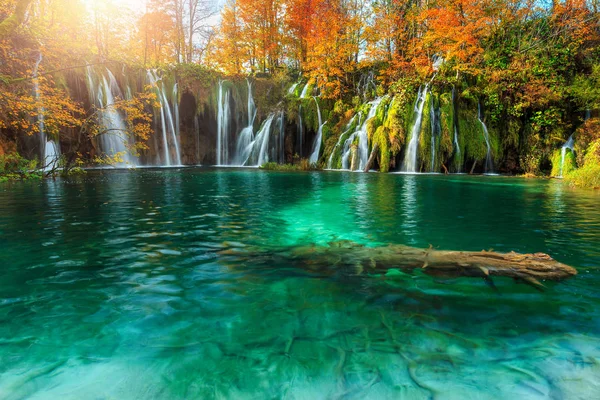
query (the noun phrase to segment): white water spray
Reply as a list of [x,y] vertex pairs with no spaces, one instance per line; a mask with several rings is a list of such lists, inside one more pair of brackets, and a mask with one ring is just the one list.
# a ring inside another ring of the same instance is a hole
[[248,117],[247,126],[243,128],[241,132],[239,133],[236,146],[235,165],[241,166],[246,164],[252,150],[252,145],[254,138],[254,123],[257,111],[255,105],[252,92],[252,83],[247,79],[248,94],[247,105],[247,115]]
[[574,147],[574,142],[573,135],[571,135],[568,140],[561,148],[561,156],[560,173],[559,177],[563,178],[564,165],[566,154],[567,149],[573,151]]
[[87,78],[91,103],[97,107],[98,111],[100,129],[100,133],[98,137],[98,143],[102,152],[111,158],[117,156],[124,161],[115,163],[117,167],[130,167],[139,165],[137,158],[131,154],[125,144],[133,141],[129,136],[127,127],[122,115],[116,107],[115,97],[122,99],[124,98],[115,77],[109,69],[105,69],[105,73],[98,72],[90,66],[87,67]]
[[[458,130],[456,126],[454,126],[454,136],[453,140],[455,149],[455,155],[459,160],[461,153],[460,148],[458,140]],[[461,168],[459,164],[458,166],[458,172],[462,171],[461,170]]]
[[346,126],[345,130],[340,136],[329,157],[327,167],[328,169],[332,169],[333,157],[337,150],[340,146],[345,135],[347,135],[352,127],[354,121],[358,116],[359,120],[359,124],[360,123],[360,119],[362,114],[359,112],[358,114],[353,116],[350,120]]
[[422,123],[423,111],[426,100],[429,87],[428,83],[422,90],[420,87],[414,109],[416,114],[416,118],[411,131],[411,135],[405,156],[403,166],[403,171],[413,173],[417,172],[417,156],[420,132]]
[[309,83],[307,82],[303,88],[302,92],[301,93],[300,98],[304,99],[305,98],[308,96]]
[[54,141],[48,140],[45,131],[44,112],[44,108],[41,104],[41,96],[39,87],[38,70],[43,58],[42,54],[40,51],[39,56],[34,68],[33,73],[34,96],[38,105],[38,114],[37,118],[38,124],[39,140],[40,144],[41,166],[44,171],[50,171],[58,167],[58,163],[60,155],[60,148]]
[[230,91],[224,87],[224,81],[219,81],[218,97],[217,134],[217,160],[217,165],[227,165],[229,156],[229,121],[231,117],[230,114]]
[[162,79],[160,79],[155,71],[147,70],[147,78],[149,82],[154,88],[161,109],[160,114],[162,139],[163,141],[163,156],[162,165],[167,166],[181,165],[181,156],[179,146],[179,129],[178,88],[177,82],[174,85],[172,95],[173,111],[168,100],[165,84]]
[[368,161],[368,138],[367,127],[369,120],[376,116],[377,109],[383,98],[378,98],[369,103],[370,108],[366,118],[360,126],[358,130],[348,137],[344,143],[344,146],[342,156],[342,169],[351,169],[353,163],[349,163],[350,156],[352,155],[352,145],[357,138],[358,140],[357,155],[359,158],[359,170],[363,171]]
[[322,123],[322,119],[319,104],[317,98],[313,97],[317,106],[318,118],[318,122],[319,126],[317,134],[313,143],[311,154],[309,160],[310,163],[313,164],[317,162],[319,158],[319,153],[321,148],[322,140],[322,133],[323,127],[327,122]]
[[478,119],[481,124],[487,148],[486,159],[484,169],[484,173],[493,173],[493,161],[491,155],[491,147],[490,143],[489,134],[487,127],[483,120],[482,110],[481,108],[481,104],[479,101],[478,106]]

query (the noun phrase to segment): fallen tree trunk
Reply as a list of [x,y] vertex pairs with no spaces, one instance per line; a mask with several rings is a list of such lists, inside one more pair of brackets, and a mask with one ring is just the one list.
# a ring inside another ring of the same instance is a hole
[[431,276],[451,278],[462,277],[473,277],[482,278],[488,281],[495,276],[510,277],[538,288],[544,287],[540,281],[560,281],[574,276],[578,273],[574,268],[556,261],[545,253],[519,254],[514,252],[502,253],[487,251],[474,252],[437,250],[432,248],[421,249],[400,245],[394,245],[378,247],[366,247],[350,242],[333,242],[328,246],[312,246],[288,248],[272,251],[265,249],[257,251],[251,250],[240,253],[246,256],[251,256],[253,260],[266,259],[279,260],[283,257],[287,261],[299,267],[321,272],[345,271],[352,275],[387,273],[391,268],[409,272],[419,270]]
[[378,142],[373,145],[372,151],[368,160],[364,168],[363,172],[369,172],[378,154],[379,146]]

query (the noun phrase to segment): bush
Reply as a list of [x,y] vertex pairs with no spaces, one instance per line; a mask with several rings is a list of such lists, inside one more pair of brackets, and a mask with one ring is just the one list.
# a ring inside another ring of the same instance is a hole
[[37,170],[36,169],[37,164],[36,160],[27,160],[15,152],[14,152],[3,155],[0,155],[0,182],[15,180],[40,179],[42,176],[42,172]]
[[589,163],[583,167],[573,171],[565,176],[565,181],[569,183],[570,185],[583,188],[600,189],[600,163]]
[[574,170],[566,175],[565,174],[565,179],[570,185],[578,187],[596,189],[600,189],[600,139],[591,144],[585,152],[584,161],[584,165],[580,168]]
[[280,164],[273,162],[269,162],[264,164],[260,166],[260,169],[272,171],[316,171],[320,169],[316,163],[310,163],[308,159],[302,159],[299,164]]

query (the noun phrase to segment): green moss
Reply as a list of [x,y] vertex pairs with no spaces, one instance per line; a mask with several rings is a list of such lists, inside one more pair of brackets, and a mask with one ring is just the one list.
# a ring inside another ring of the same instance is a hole
[[454,134],[454,113],[451,93],[445,93],[439,96],[440,117],[441,121],[440,122],[441,128],[439,144],[440,160],[447,160],[454,152],[453,136]]
[[[333,169],[342,169],[342,154],[344,142],[347,140],[350,135],[358,129],[358,117],[354,117],[347,124],[338,124],[331,132],[326,141],[325,154],[330,155],[332,160],[331,167]],[[326,159],[329,160],[329,155]],[[335,146],[339,143],[339,146]]]
[[387,128],[388,132],[388,136],[390,143],[390,150],[392,151],[392,155],[396,155],[400,151],[401,147],[405,144],[407,135],[407,117],[409,113],[409,108],[410,106],[405,97],[401,96],[395,96],[392,100],[389,106],[383,126]]
[[459,143],[464,154],[464,160],[471,159],[481,162],[484,161],[487,153],[487,147],[485,142],[483,128],[477,117],[476,111],[471,109],[459,108],[458,115]]
[[419,136],[418,161],[420,164],[425,166],[425,170],[429,171],[432,157],[431,148],[431,141],[432,137],[430,108],[435,102],[435,97],[430,91],[426,97],[424,106],[423,107],[421,124]]
[[379,146],[379,160],[380,172],[384,172],[384,173],[389,171],[391,156],[390,143],[389,138],[390,134],[389,129],[383,126],[379,126],[376,131],[373,137],[373,143],[377,143]]

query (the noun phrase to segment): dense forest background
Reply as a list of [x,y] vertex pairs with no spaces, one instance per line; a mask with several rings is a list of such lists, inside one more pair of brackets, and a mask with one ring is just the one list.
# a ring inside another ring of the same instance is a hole
[[[377,150],[375,165],[381,171],[397,169],[409,139],[414,117],[412,109],[425,84],[432,96],[426,100],[441,109],[441,123],[437,136],[437,162],[423,145],[419,159],[439,171],[460,170],[483,172],[486,150],[479,133],[478,118],[489,127],[491,149],[497,172],[555,175],[561,148],[573,134],[575,143],[568,155],[568,175],[572,182],[600,187],[600,50],[599,1],[465,0],[370,0],[229,0],[224,4],[203,0],[149,0],[137,3],[143,9],[131,13],[124,1],[40,0],[1,0],[0,5],[0,152],[6,169],[9,162],[23,166],[21,158],[34,159],[27,151],[27,137],[39,134],[41,113],[46,134],[58,141],[69,164],[78,165],[102,160],[92,138],[103,133],[97,118],[98,107],[84,93],[86,68],[107,67],[114,71],[160,71],[178,83],[181,93],[193,93],[198,114],[217,107],[217,84],[223,79],[240,82],[249,75],[257,82],[256,99],[260,112],[283,106],[291,125],[298,125],[298,106],[306,102],[304,124],[313,135],[319,128],[309,101],[286,94],[293,83],[301,83],[317,96],[327,124],[323,136],[323,149],[319,161],[324,167],[352,116],[377,96],[387,107],[369,123],[369,151]],[[136,137],[131,151],[146,151],[152,132],[152,115],[160,106],[152,89],[141,83],[132,95],[113,105],[127,117],[126,134]],[[453,130],[461,131],[461,143],[453,139]],[[285,161],[294,162],[292,151]]]

